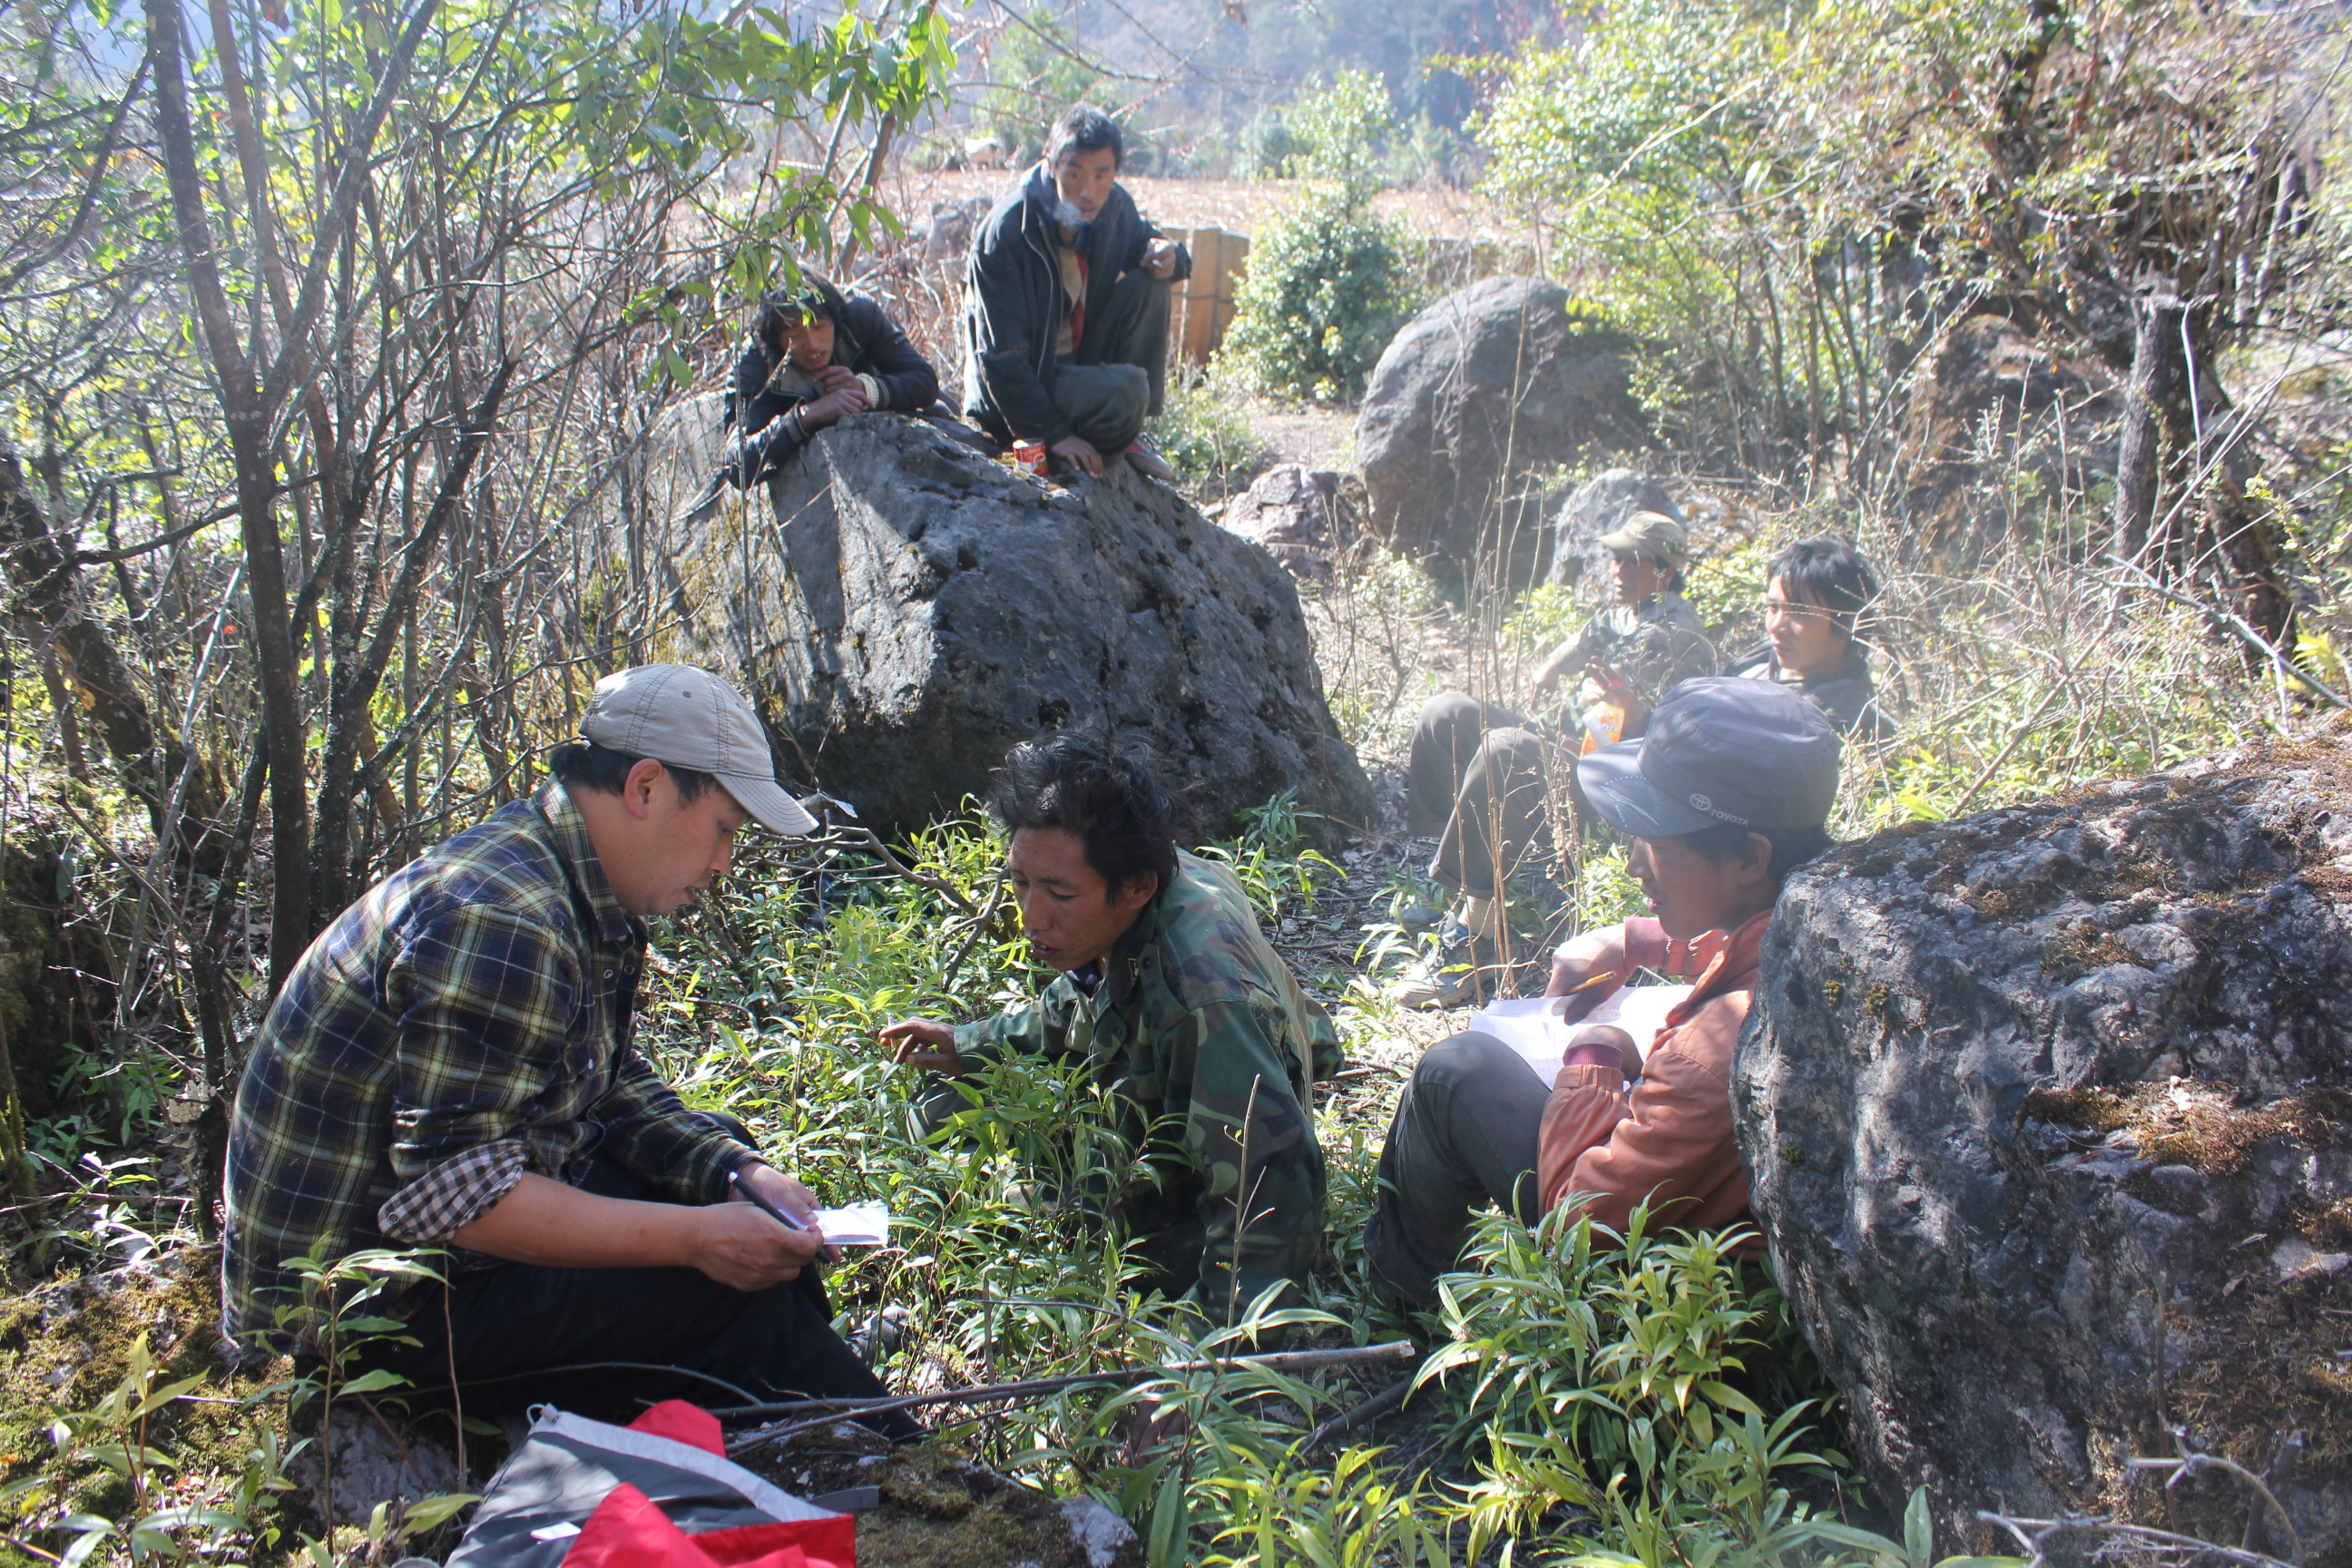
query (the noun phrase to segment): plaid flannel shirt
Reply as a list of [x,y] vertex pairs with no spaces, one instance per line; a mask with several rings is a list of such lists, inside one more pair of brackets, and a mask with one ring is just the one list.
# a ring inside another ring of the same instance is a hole
[[[615,901],[582,818],[562,786],[552,783],[404,866],[345,911],[308,949],[260,1026],[239,1088],[227,1152],[223,1268],[226,1331],[240,1342],[290,1349],[272,1310],[299,1300],[299,1279],[283,1265],[307,1254],[333,1258],[359,1248],[438,1244],[490,1208],[528,1172],[575,1182],[599,1148],[677,1202],[720,1201],[730,1172],[752,1156],[740,1143],[694,1118],[630,1045],[630,1026],[646,946],[646,930]],[[495,1267],[498,1260],[459,1250],[449,1260],[458,1269]],[[311,1325],[293,1321],[294,1342]]]

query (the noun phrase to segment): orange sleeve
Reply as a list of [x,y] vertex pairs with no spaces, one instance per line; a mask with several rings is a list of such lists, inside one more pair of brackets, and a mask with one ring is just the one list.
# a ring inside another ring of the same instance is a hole
[[1539,1137],[1538,1173],[1540,1201],[1546,1210],[1555,1206],[1570,1188],[1569,1178],[1578,1159],[1591,1148],[1605,1142],[1628,1110],[1629,1097],[1622,1070],[1602,1064],[1588,1063],[1562,1066],[1545,1108]]
[[[1722,1224],[1745,1206],[1746,1194],[1739,1168],[1727,1086],[1717,1074],[1671,1044],[1650,1058],[1641,1080],[1629,1093],[1608,1097],[1623,1108],[1605,1124],[1582,1102],[1599,1098],[1591,1089],[1557,1088],[1547,1110],[1538,1164],[1541,1198],[1549,1208],[1575,1192],[1593,1194],[1583,1207],[1595,1222],[1622,1231],[1633,1208],[1643,1200],[1668,1223],[1681,1225]],[[1717,1215],[1727,1198],[1733,1203],[1731,1214]],[[1589,1136],[1597,1125],[1602,1136]]]

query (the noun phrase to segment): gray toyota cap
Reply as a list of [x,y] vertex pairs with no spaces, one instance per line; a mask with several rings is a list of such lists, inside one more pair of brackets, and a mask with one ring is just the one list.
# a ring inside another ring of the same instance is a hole
[[715,775],[751,816],[779,834],[800,837],[816,828],[815,819],[777,782],[767,731],[749,701],[733,686],[697,668],[658,663],[618,671],[598,681],[580,731],[586,739],[610,750]]
[[1825,823],[1838,789],[1841,743],[1825,716],[1806,699],[1775,681],[1736,677],[1706,677],[1682,681],[1656,709],[1642,739],[1602,747],[1579,760],[1577,778],[1592,807],[1608,824],[1631,836],[1655,838],[1691,833],[1723,824],[1773,829],[1816,827]]

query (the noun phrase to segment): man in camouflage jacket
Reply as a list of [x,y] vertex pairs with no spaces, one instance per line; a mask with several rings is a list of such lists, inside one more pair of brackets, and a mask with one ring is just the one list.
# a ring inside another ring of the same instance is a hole
[[[1122,1106],[1121,1131],[1141,1156],[1131,1168],[1150,1173],[1115,1196],[1113,1214],[1160,1288],[1230,1321],[1276,1283],[1302,1279],[1320,1254],[1326,1173],[1312,1120],[1312,1083],[1338,1070],[1339,1046],[1328,1014],[1306,995],[1259,931],[1244,892],[1229,869],[1173,849],[1168,797],[1145,766],[1076,734],[1017,746],[1002,772],[991,805],[1012,836],[1006,865],[1039,959],[1065,972],[1037,999],[960,1027],[911,1019],[881,1031],[900,1059],[961,1078],[982,1063],[1036,1055],[1086,1063]],[[925,1105],[936,1121],[971,1103],[962,1090],[944,1085]]]

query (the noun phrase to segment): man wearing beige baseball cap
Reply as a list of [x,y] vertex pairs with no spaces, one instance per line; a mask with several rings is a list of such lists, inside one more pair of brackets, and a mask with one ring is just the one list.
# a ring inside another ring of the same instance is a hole
[[[404,1339],[364,1358],[411,1381],[422,1399],[460,1394],[467,1410],[496,1415],[545,1401],[586,1413],[632,1411],[646,1402],[751,1388],[761,1396],[874,1397],[883,1389],[836,1334],[814,1262],[824,1246],[809,1191],[768,1163],[740,1123],[688,1110],[630,1041],[651,919],[684,906],[729,866],[735,834],[751,820],[789,836],[815,823],[777,781],[766,731],[742,694],[702,669],[656,664],[600,680],[576,741],[553,749],[549,784],[401,868],[335,920],[303,955],[257,1032],[231,1122],[223,1255],[225,1327],[240,1343],[315,1355],[319,1324],[290,1261],[376,1248],[443,1248],[438,1278],[401,1280],[371,1310],[405,1322]],[[899,1438],[919,1433],[913,1422],[881,1415],[872,1424]]]

